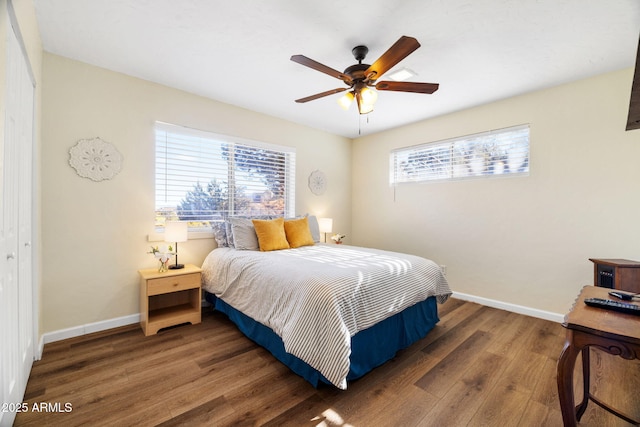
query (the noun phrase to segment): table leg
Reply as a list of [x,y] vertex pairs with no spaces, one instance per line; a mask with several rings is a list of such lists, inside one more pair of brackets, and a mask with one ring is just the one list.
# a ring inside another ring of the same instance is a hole
[[582,401],[576,408],[576,418],[579,422],[586,409],[589,399],[590,385],[590,350],[588,346],[582,349],[582,360],[583,382],[583,397]]
[[563,420],[564,427],[577,427],[576,410],[574,404],[573,373],[577,356],[581,350],[573,345],[571,331],[568,331],[564,347],[558,360],[557,369],[557,380],[558,392]]

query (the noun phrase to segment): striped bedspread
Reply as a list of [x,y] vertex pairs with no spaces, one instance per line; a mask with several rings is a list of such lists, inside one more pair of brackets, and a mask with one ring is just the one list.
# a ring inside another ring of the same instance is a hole
[[346,390],[346,377],[349,371],[350,342],[353,335],[431,296],[436,296],[439,303],[444,303],[451,293],[449,286],[439,267],[432,261],[416,256],[353,246],[329,244],[320,244],[293,249],[265,252],[217,248],[208,255],[203,264],[203,288],[217,296],[236,309],[273,330],[283,341],[286,351],[298,357],[320,372],[337,387]]

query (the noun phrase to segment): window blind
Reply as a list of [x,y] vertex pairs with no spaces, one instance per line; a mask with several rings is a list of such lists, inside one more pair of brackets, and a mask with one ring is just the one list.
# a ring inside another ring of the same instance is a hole
[[191,228],[207,227],[212,221],[222,220],[230,216],[280,215],[293,216],[295,208],[295,149],[196,130],[159,122],[155,125],[155,159],[156,163],[155,184],[156,226],[162,226],[167,219],[188,221]]
[[447,180],[500,175],[529,175],[529,125],[521,125],[503,129],[491,131],[393,150],[390,155],[390,184],[439,180]]

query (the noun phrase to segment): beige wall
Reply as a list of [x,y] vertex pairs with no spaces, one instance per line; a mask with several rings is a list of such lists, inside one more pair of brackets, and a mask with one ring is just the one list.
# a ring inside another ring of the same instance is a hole
[[[580,288],[593,282],[593,264],[587,260],[592,257],[640,259],[640,198],[637,193],[640,180],[640,131],[624,132],[633,70],[628,69],[497,102],[355,140],[352,155],[353,229],[356,244],[409,252],[430,258],[447,266],[447,276],[454,291],[555,313],[563,314],[570,308]],[[440,140],[525,123],[530,124],[531,138],[530,176],[402,185],[395,189],[389,186],[389,151],[394,148]],[[438,102],[436,95],[428,102]]]
[[[293,146],[297,149],[297,210],[335,218],[334,230],[347,234],[349,243],[414,253],[447,265],[448,277],[455,292],[561,314],[568,310],[581,286],[592,282],[592,266],[588,257],[614,257],[640,259],[639,201],[634,190],[640,179],[640,131],[624,132],[633,70],[621,71],[447,115],[353,141],[46,53],[43,60],[42,183],[42,255],[43,333],[138,313],[137,269],[155,266],[146,241],[153,225],[153,121],[160,120],[219,133]],[[388,185],[388,157],[390,149],[526,123],[531,125],[531,175],[527,177],[406,185],[393,188]],[[98,136],[112,143],[124,154],[124,169],[115,179],[97,183],[77,176],[68,163],[68,150],[80,139]],[[200,264],[214,243],[206,238],[181,244],[182,261]],[[317,168],[328,173],[329,190],[321,197],[311,195],[306,183],[309,173]]]
[[[351,207],[350,179],[351,149],[350,140],[228,105],[50,54],[45,53],[43,64],[43,147],[42,151],[43,309],[44,333],[139,313],[137,269],[156,267],[156,262],[150,254],[147,236],[152,232],[154,220],[154,155],[153,124],[157,120],[223,134],[296,147],[296,212],[334,217],[335,228],[350,235]],[[124,157],[123,169],[113,180],[96,182],[78,176],[68,163],[68,151],[79,139],[99,137],[115,145]],[[212,238],[180,243],[181,261],[199,265],[214,245]],[[315,169],[322,169],[329,177],[328,191],[322,196],[314,196],[307,187],[307,177]]]

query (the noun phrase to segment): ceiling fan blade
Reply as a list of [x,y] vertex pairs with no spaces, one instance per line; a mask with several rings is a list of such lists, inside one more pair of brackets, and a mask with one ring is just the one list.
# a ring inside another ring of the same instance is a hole
[[414,37],[403,36],[367,69],[364,74],[369,81],[373,81],[382,76],[386,72],[418,48],[421,47],[419,43]]
[[334,89],[313,95],[295,100],[295,102],[299,103],[303,103],[324,97],[330,95],[344,91],[348,89],[349,88],[336,88],[338,89]]
[[352,82],[351,77],[339,71],[318,62],[307,57],[303,55],[293,55],[290,59],[295,62],[308,67],[344,81],[348,84]]
[[376,84],[375,88],[379,90],[397,91],[406,92],[413,92],[418,93],[431,94],[439,89],[439,84],[435,83],[402,82],[390,81],[381,81]]

